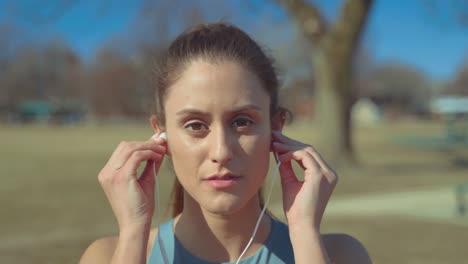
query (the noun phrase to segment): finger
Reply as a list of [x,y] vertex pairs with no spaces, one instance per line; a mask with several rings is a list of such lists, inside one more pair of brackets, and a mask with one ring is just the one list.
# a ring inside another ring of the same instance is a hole
[[288,161],[282,162],[279,167],[279,169],[282,187],[292,183],[296,183],[299,181],[296,176],[292,167],[291,161],[290,160]]
[[279,156],[279,160],[281,161],[279,168],[281,179],[281,183],[283,187],[284,187],[290,184],[297,184],[299,181],[294,171],[291,163],[292,157],[292,152],[287,152]]
[[162,158],[162,154],[154,152],[155,151],[149,150],[140,150],[134,152],[125,164],[122,169],[122,170],[127,173],[125,174],[131,177],[136,177],[137,175],[137,171],[142,161],[152,160],[159,163]]
[[116,170],[122,167],[132,155],[135,151],[144,150],[151,150],[157,153],[165,154],[166,150],[166,146],[162,142],[158,142],[153,140],[149,140],[144,142],[132,141],[134,142],[123,141],[119,144],[109,160],[106,166],[112,168],[110,169]]
[[[157,175],[164,158],[164,157],[165,152],[161,158],[162,159],[156,160],[148,160],[148,161],[145,168],[140,177],[140,179],[144,180],[146,179],[150,179],[154,180],[154,179]],[[164,139],[160,138],[154,139],[156,138],[152,137],[151,140],[166,142]],[[153,164],[154,162],[154,166]]]
[[[316,150],[313,146],[308,145],[303,149],[306,151],[311,154],[315,161],[319,166],[322,170],[324,174],[336,174],[324,160]],[[297,150],[302,148],[302,146],[299,146],[286,144],[279,142],[273,142],[273,146],[274,150],[280,153],[284,153],[288,151],[290,151]]]
[[154,148],[153,146],[159,146],[153,141],[154,142],[148,141],[143,142],[133,141],[121,141],[112,154],[110,158],[108,164],[110,165],[114,165],[116,169],[119,166],[121,166],[127,161],[134,151],[139,150],[148,149],[152,149],[152,146],[155,151],[161,147],[156,147]]
[[138,179],[142,182],[154,182],[155,178],[156,177],[157,177],[160,167],[163,161],[164,157],[160,157],[162,158],[159,160],[148,160],[143,171]]
[[336,178],[337,178],[337,174],[335,172],[325,161],[322,157],[316,150],[316,149],[311,146],[308,146],[305,150],[309,152],[314,158],[319,165],[322,171],[327,177]]
[[303,146],[306,145],[298,141],[292,139],[286,136],[279,131],[272,131],[272,136],[274,140],[282,143],[294,145],[299,146]]
[[[153,166],[159,167],[156,163],[156,161],[150,160],[148,160],[142,173],[138,180],[141,184],[142,189],[143,187],[144,192],[148,194],[152,194],[154,191],[155,182],[156,180],[153,174]],[[156,168],[157,172],[159,168]]]
[[322,173],[319,165],[315,160],[313,156],[310,153],[303,149],[299,149],[301,150],[295,150],[287,152],[281,155],[280,156],[280,161],[283,162],[294,160],[305,170],[306,170],[314,175]]
[[273,147],[273,150],[279,153],[280,154],[290,151],[297,150],[301,149],[301,147],[296,145],[291,145],[275,141],[275,142],[272,143]]

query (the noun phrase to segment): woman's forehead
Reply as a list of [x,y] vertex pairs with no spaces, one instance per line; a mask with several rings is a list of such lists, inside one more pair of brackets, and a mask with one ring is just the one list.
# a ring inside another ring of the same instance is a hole
[[202,108],[213,107],[237,108],[243,105],[256,105],[263,109],[269,110],[270,99],[265,89],[256,75],[239,63],[235,62],[220,62],[212,63],[201,60],[190,63],[181,74],[179,79],[169,88],[166,104],[166,108],[181,108],[188,105],[197,106]]

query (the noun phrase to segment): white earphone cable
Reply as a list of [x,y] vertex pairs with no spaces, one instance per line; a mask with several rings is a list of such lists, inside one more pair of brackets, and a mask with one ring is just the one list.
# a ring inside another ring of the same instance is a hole
[[160,217],[161,213],[160,206],[159,187],[157,174],[156,171],[156,164],[157,163],[153,162],[153,172],[155,180],[155,191],[156,195],[157,211],[157,222],[158,230],[157,234],[158,242],[161,252],[161,254],[163,258],[163,263],[165,264],[169,263],[163,242],[160,235],[161,231],[160,226]]
[[276,152],[274,152],[277,160],[278,162],[273,173],[268,194],[262,210],[260,215],[258,219],[252,235],[248,243],[243,251],[237,260],[236,263],[237,264],[240,262],[243,256],[247,251],[251,244],[252,243],[257,231],[262,218],[265,212],[270,199],[275,181],[275,178],[279,169],[281,162]]

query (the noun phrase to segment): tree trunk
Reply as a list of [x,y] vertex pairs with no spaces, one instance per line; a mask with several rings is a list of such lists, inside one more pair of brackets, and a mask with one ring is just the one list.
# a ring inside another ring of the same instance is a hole
[[[317,106],[317,119],[320,135],[320,140],[319,145],[325,157],[334,165],[354,163],[354,157],[352,141],[351,116],[351,109],[353,102],[352,96],[349,92],[350,80],[346,70],[338,70],[332,66],[332,59],[324,50],[316,49],[313,56],[314,68],[314,78],[316,82],[316,89],[315,102]],[[340,67],[346,67],[345,65]]]
[[329,26],[324,22],[318,9],[312,4],[304,0],[281,0],[281,2],[288,11],[297,24],[311,48],[311,57],[314,67],[314,75],[316,83],[316,101],[321,140],[317,145],[321,146],[321,151],[333,165],[355,162],[352,141],[351,109],[354,98],[352,87],[352,67],[354,54],[359,43],[360,36],[373,0],[344,0],[340,14],[335,22]]

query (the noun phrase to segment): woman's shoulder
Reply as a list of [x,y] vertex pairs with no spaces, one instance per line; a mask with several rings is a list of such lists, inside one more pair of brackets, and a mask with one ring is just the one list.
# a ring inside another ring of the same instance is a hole
[[[107,263],[111,260],[117,246],[118,240],[118,236],[110,236],[106,237],[100,238],[91,243],[84,252],[80,260],[79,264],[94,263]],[[152,248],[154,239],[157,233],[157,228],[153,228],[150,232],[148,240],[147,249],[147,259]]]
[[118,242],[118,236],[110,236],[106,237],[100,238],[92,242],[86,249],[80,259],[80,264],[93,263],[107,263],[111,260]]
[[362,243],[356,238],[350,235],[346,234],[338,233],[332,234],[322,234],[322,239],[324,246],[331,261],[338,264],[343,263],[359,263],[368,264],[372,263],[369,255],[366,249]]

